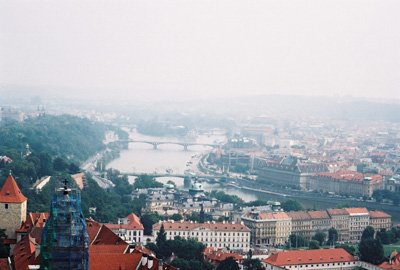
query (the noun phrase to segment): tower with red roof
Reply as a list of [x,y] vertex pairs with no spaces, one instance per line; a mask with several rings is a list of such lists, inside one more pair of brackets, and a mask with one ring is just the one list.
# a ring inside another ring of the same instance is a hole
[[25,222],[27,213],[27,198],[23,195],[18,186],[10,171],[10,174],[7,179],[0,191],[0,229],[6,229],[6,233],[9,239],[16,239],[16,229],[20,227],[23,222]]

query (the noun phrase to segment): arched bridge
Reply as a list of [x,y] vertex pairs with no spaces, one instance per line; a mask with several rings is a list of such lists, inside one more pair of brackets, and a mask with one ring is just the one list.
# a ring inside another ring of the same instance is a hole
[[215,179],[225,178],[228,176],[224,175],[201,175],[193,174],[195,175],[179,174],[173,174],[157,173],[153,173],[147,174],[149,173],[131,172],[124,172],[126,173],[121,173],[122,175],[133,176],[139,176],[145,174],[149,176],[154,178],[159,177],[169,177],[185,178],[187,177],[192,178],[196,178]]
[[153,145],[153,149],[158,149],[158,145],[165,144],[171,144],[180,145],[184,147],[184,150],[187,150],[189,146],[195,145],[208,146],[215,148],[221,147],[223,145],[221,144],[213,144],[201,143],[191,142],[193,143],[185,142],[177,142],[161,141],[159,142],[153,141],[139,140],[130,139],[126,140],[120,140],[121,142],[138,143],[145,143]]

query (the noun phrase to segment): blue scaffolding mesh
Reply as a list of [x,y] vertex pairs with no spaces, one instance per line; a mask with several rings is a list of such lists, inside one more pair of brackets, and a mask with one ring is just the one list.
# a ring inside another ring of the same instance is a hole
[[89,269],[89,237],[86,229],[85,222],[81,207],[78,191],[68,189],[64,188],[57,189],[53,197],[48,221],[47,221],[42,233],[40,259],[40,270],[55,269],[80,269],[85,270]]

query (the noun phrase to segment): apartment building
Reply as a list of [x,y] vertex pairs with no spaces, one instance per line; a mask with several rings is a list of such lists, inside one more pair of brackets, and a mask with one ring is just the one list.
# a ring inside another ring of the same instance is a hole
[[210,222],[200,223],[189,221],[177,221],[179,222],[173,221],[161,221],[153,225],[153,236],[156,238],[163,224],[166,234],[167,240],[173,239],[177,236],[187,239],[194,238],[206,245],[207,247],[224,248],[229,248],[230,250],[247,252],[250,247],[250,229],[246,226],[244,224],[232,222]]
[[291,233],[294,234],[302,236],[302,237],[308,241],[310,241],[313,235],[312,234],[312,229],[313,221],[310,215],[305,211],[299,211],[295,212],[287,212],[287,215],[291,218],[292,224],[292,228]]
[[349,241],[349,213],[344,209],[328,209],[327,211],[331,219],[331,226],[336,229],[338,233],[338,237],[337,241],[341,242],[345,242]]
[[379,231],[380,229],[384,229],[388,230],[391,229],[392,225],[391,216],[388,214],[381,211],[369,211],[370,219],[370,223],[368,224],[373,227],[375,231]]
[[308,213],[312,220],[312,225],[311,234],[312,236],[316,234],[319,231],[326,233],[327,233],[330,228],[332,227],[331,222],[331,220],[327,212],[328,211],[308,211]]
[[290,234],[302,235],[306,240],[310,240],[316,233],[320,231],[328,234],[329,229],[333,227],[338,231],[338,242],[357,242],[361,240],[362,233],[367,226],[372,226],[376,231],[382,228],[390,229],[392,225],[391,220],[391,216],[381,211],[369,211],[365,208],[346,208],[342,209],[329,209],[325,211],[301,211],[284,213],[284,212],[261,213],[253,210],[248,212],[242,216],[242,221],[251,231],[251,244],[273,245],[286,243]]
[[361,237],[363,232],[366,227],[370,225],[369,223],[370,221],[370,216],[368,210],[365,208],[345,208],[349,215],[349,241],[353,242],[357,242],[361,240]]
[[385,184],[384,180],[381,175],[373,174],[363,174],[355,171],[345,170],[340,170],[335,173],[327,172],[321,172],[317,173],[310,177],[309,189],[316,190],[322,192],[333,192],[337,194],[346,194],[358,197],[366,196],[367,197],[371,197],[374,191],[378,189],[385,189]]
[[288,186],[299,187],[302,189],[309,189],[309,180],[312,175],[319,172],[328,171],[327,166],[322,164],[308,163],[302,162],[295,157],[287,157],[276,160],[272,160],[268,161],[262,166],[258,170],[258,180],[262,182],[271,183],[284,186]]
[[252,244],[280,245],[285,244],[288,238],[291,233],[292,225],[291,219],[288,214],[283,212],[273,213],[261,213],[257,211],[250,211],[243,215],[242,218],[243,223],[251,230],[251,238],[250,240]]

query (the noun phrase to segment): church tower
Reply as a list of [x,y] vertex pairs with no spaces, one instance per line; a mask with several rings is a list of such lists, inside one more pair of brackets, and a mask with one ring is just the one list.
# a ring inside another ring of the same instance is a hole
[[41,241],[41,252],[40,250],[41,261],[40,270],[52,270],[50,269],[65,270],[73,269],[80,270],[89,270],[89,236],[86,228],[85,221],[81,208],[79,191],[76,189],[67,189],[67,180],[65,180],[64,188],[57,189],[52,201],[49,218],[42,232]]
[[23,195],[18,186],[16,182],[10,172],[10,174],[7,179],[0,191],[0,229],[6,229],[6,233],[9,239],[16,239],[16,229],[21,226],[22,223],[25,222],[27,213],[27,198]]

